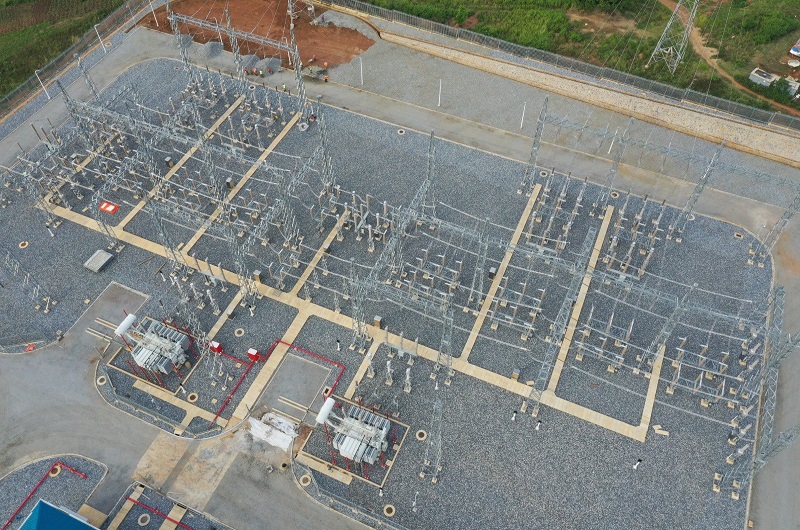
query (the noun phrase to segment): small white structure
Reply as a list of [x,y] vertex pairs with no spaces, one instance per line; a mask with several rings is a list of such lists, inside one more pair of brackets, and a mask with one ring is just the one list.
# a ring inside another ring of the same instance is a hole
[[765,71],[759,68],[755,68],[749,75],[749,79],[753,82],[761,86],[767,87],[771,86],[774,82],[780,78],[780,77],[774,74]]
[[317,423],[324,423],[335,429],[332,442],[334,449],[338,450],[343,457],[358,463],[362,462],[374,465],[381,453],[388,449],[388,437],[391,425],[389,420],[357,406],[350,406],[345,417],[340,417],[332,413],[335,402],[332,398],[328,398],[316,418]]
[[800,82],[799,82],[788,76],[785,78],[788,84],[788,88],[787,89],[788,93],[792,96],[796,95],[800,89]]
[[288,420],[282,417],[272,413],[267,413],[259,420],[253,417],[249,417],[250,431],[254,437],[265,441],[269,444],[287,451],[292,447],[292,444],[297,435],[296,426]]

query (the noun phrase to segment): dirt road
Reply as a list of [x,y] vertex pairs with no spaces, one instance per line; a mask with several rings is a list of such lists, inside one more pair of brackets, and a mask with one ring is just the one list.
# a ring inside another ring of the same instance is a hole
[[[715,57],[718,53],[717,49],[705,46],[705,41],[698,27],[693,26],[690,35],[690,42],[695,52],[712,68],[723,78],[733,85],[739,90],[768,103],[786,113],[796,116],[800,116],[800,112],[792,108],[776,102],[765,97],[760,94],[749,89],[737,81],[726,71],[719,65]],[[672,11],[677,7],[677,3],[672,0],[659,0],[660,3]],[[685,26],[688,20],[688,14],[684,8],[678,13]]]

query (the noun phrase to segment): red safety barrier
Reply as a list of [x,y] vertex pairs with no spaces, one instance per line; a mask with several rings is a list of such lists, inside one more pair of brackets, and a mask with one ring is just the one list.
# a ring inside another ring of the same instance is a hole
[[182,523],[179,521],[172,518],[156,509],[149,506],[137,500],[127,496],[127,500],[132,502],[137,505],[142,507],[147,510],[179,526],[188,530],[194,530],[187,525]]
[[[299,347],[293,344],[277,339],[272,344],[263,358],[264,363],[268,360],[277,345],[281,344],[304,353],[322,361],[333,365],[339,368],[339,374],[334,382],[328,395],[332,395],[338,385],[345,370],[345,366],[342,364],[312,352]],[[233,388],[216,414],[213,421],[210,422],[209,427],[210,429],[220,416],[229,403],[242,382],[254,365],[256,361],[252,361],[248,366]],[[235,359],[239,362],[242,361]]]
[[6,530],[15,518],[22,510],[27,503],[28,503],[35,493],[50,475],[53,469],[58,466],[71,472],[79,476],[85,480],[88,476],[60,462],[55,462],[47,471],[19,506],[0,530]]
[[[208,424],[210,429],[218,419],[231,400],[233,396],[238,389],[244,379],[252,368],[256,363],[256,361],[251,361],[223,403],[215,415],[214,419]],[[265,363],[268,359],[279,341],[277,339],[270,347],[263,359]],[[240,362],[238,358],[236,362]]]

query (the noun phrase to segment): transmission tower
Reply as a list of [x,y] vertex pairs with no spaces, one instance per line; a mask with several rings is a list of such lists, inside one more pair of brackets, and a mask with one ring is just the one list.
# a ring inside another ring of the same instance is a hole
[[648,62],[647,66],[654,62],[664,61],[672,74],[674,74],[685,53],[700,0],[679,0],[671,17]]
[[536,174],[536,168],[538,160],[538,153],[545,123],[547,116],[548,97],[545,97],[537,122],[537,126],[535,131],[533,144],[531,150],[528,164],[525,169],[524,175],[518,191],[519,194],[524,193],[529,196],[531,192]]
[[675,239],[676,242],[680,242],[682,238],[682,234],[686,227],[695,206],[701,194],[710,180],[725,143],[724,140],[716,150],[704,173],[701,177],[684,207],[673,222],[669,226],[669,232],[667,236],[668,239]]
[[445,312],[443,320],[443,329],[441,341],[436,363],[434,367],[434,371],[430,374],[432,379],[436,379],[436,373],[443,369],[445,375],[444,384],[449,386],[454,372],[452,365],[452,333],[454,324],[453,311],[448,308]]
[[791,445],[800,434],[800,424],[780,434],[773,440],[763,440],[759,443],[760,448],[755,454],[751,453],[747,458],[739,458],[727,474],[717,473],[715,475],[713,490],[718,492],[721,488],[730,489],[732,499],[739,500],[741,491],[746,491],[748,484],[752,480],[754,473],[764,467],[770,459]]
[[770,230],[764,240],[765,241],[759,243],[755,251],[751,251],[751,253],[758,256],[759,260],[759,265],[762,266],[767,257],[771,252],[778,239],[784,230],[789,221],[800,209],[800,194],[798,194],[793,201],[787,210],[785,210],[782,216]]
[[89,74],[85,66],[81,61],[80,55],[76,53],[73,56],[76,60],[80,70],[85,80],[87,86],[94,97],[95,101],[99,100],[99,92],[95,84]]

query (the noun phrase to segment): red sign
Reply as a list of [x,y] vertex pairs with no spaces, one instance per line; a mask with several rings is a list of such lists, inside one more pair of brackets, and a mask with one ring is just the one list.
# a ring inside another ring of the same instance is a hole
[[112,214],[116,213],[119,209],[119,205],[105,201],[102,201],[99,206],[99,209],[104,212]]

